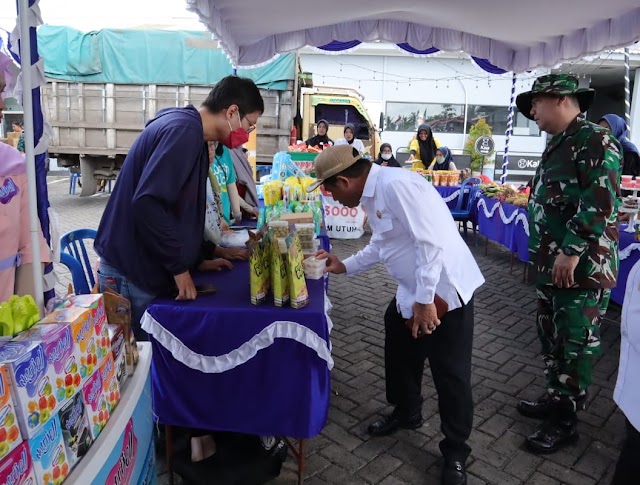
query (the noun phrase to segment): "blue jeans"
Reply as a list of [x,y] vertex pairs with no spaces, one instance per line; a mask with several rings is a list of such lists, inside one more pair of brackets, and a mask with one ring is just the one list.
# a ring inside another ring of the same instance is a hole
[[131,326],[137,341],[148,341],[148,335],[141,327],[141,319],[148,306],[158,296],[140,288],[140,287],[129,280],[114,267],[110,265],[105,261],[101,260],[99,266],[98,275],[99,291],[103,293],[105,288],[109,288],[130,301],[131,305]]

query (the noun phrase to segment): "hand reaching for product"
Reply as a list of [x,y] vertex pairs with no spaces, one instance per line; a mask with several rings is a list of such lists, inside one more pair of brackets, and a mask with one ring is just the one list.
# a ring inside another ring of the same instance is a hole
[[243,261],[248,261],[250,254],[248,250],[243,248],[224,248],[217,246],[215,252],[215,256],[228,260]]
[[316,255],[316,259],[326,260],[326,264],[325,273],[342,274],[346,273],[346,268],[344,264],[340,261],[338,257],[327,252],[321,249]]
[[229,261],[222,258],[211,260],[206,260],[201,263],[198,269],[201,271],[221,271],[225,269],[232,270],[234,265]]
[[177,287],[178,293],[175,299],[178,300],[195,300],[197,294],[195,286],[189,272],[188,271],[181,274],[173,276]]

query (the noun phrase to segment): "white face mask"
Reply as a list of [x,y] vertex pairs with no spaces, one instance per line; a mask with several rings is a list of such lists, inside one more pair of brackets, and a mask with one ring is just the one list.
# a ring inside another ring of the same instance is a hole
[[392,154],[388,153],[382,153],[381,156],[382,159],[385,160],[390,160],[390,159],[392,156]]
[[438,164],[442,164],[445,160],[445,157],[443,156],[436,156],[436,161]]

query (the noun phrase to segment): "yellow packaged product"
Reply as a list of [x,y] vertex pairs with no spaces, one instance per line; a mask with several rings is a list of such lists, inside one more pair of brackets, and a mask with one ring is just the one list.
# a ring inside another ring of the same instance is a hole
[[273,293],[275,306],[281,307],[288,303],[290,298],[289,291],[289,283],[286,265],[286,259],[281,253],[278,244],[278,242],[272,239],[272,243],[270,245],[270,258],[271,266],[270,270],[271,280],[271,285]]
[[251,303],[255,305],[259,305],[265,302],[267,297],[267,290],[265,286],[264,271],[264,255],[263,244],[257,244],[255,248],[251,254],[249,262],[250,266],[250,281]]
[[292,308],[297,309],[304,307],[309,303],[309,296],[303,269],[303,256],[299,238],[295,233],[287,238],[288,251],[286,264],[288,273],[290,288],[290,302]]
[[271,206],[275,205],[278,201],[282,200],[282,192],[281,187],[278,183],[274,182],[268,182],[264,184],[264,200],[265,206]]

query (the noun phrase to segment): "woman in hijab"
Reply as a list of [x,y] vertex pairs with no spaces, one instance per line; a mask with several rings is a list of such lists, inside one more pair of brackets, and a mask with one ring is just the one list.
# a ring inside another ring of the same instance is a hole
[[339,140],[335,143],[336,146],[343,145],[351,145],[358,150],[361,154],[365,154],[365,148],[363,142],[355,137],[356,130],[354,125],[350,123],[347,123],[344,128],[344,138]]
[[378,157],[375,163],[382,166],[395,167],[401,167],[393,155],[393,151],[391,145],[388,143],[383,143],[380,148],[380,152]]
[[317,133],[316,136],[309,138],[305,143],[308,147],[323,146],[325,147],[333,145],[333,141],[327,135],[329,127],[329,123],[323,119],[317,122],[316,129]]
[[433,170],[439,170],[456,171],[457,169],[453,161],[452,153],[448,147],[442,146],[436,150],[435,162],[433,166]]
[[606,114],[599,122],[600,125],[610,130],[616,138],[621,143],[623,150],[623,160],[622,175],[629,175],[640,176],[640,152],[636,146],[628,139],[628,129],[624,119],[618,115],[612,114]]
[[421,161],[423,166],[421,167],[419,163],[417,168],[427,168],[435,161],[436,151],[440,145],[438,141],[433,135],[431,128],[426,123],[419,126],[416,138],[410,143],[410,151],[411,155],[408,161]]

